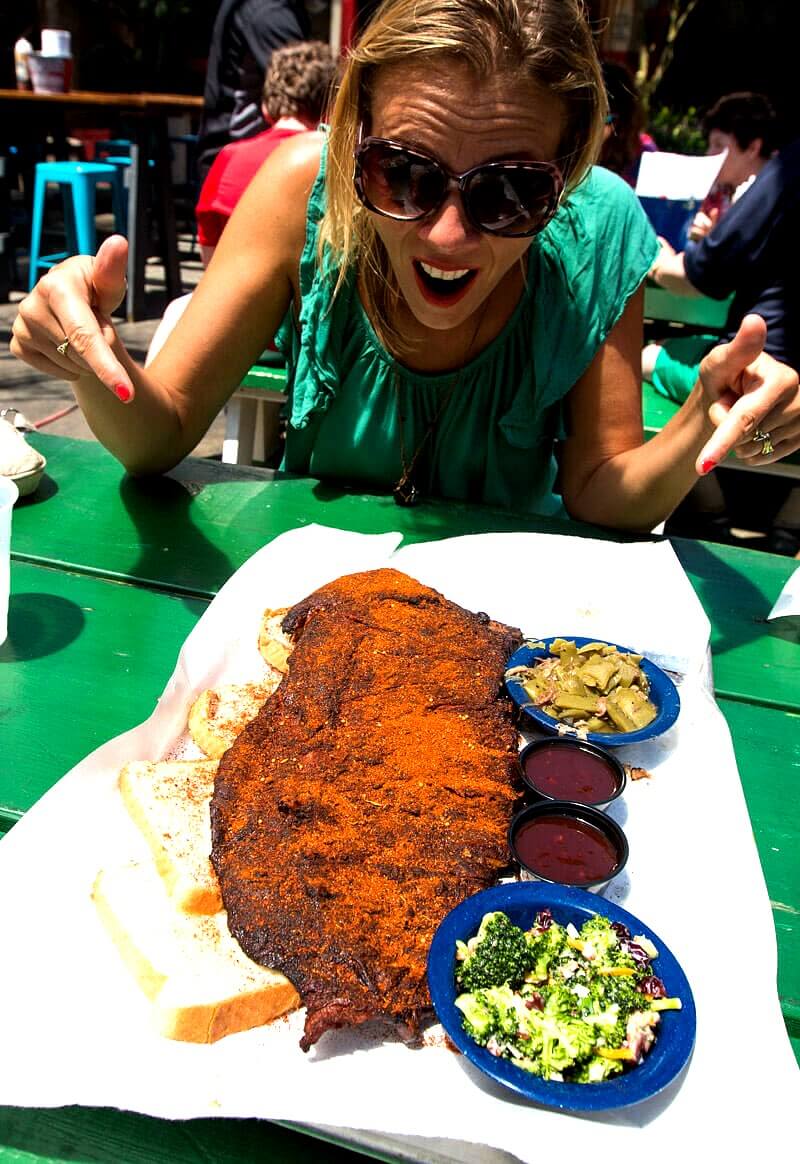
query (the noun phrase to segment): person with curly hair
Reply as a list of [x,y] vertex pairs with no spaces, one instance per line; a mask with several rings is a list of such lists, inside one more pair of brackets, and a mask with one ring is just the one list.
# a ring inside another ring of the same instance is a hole
[[330,47],[321,41],[306,41],[274,50],[264,80],[261,105],[269,128],[257,136],[225,146],[216,157],[202,186],[196,208],[198,238],[203,264],[207,266],[224,228],[243,192],[265,160],[280,143],[297,133],[317,129],[333,93],[337,64]]

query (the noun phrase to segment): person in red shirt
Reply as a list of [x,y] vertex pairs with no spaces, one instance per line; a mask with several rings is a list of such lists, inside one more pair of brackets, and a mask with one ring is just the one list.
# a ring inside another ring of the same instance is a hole
[[228,144],[217,155],[202,186],[196,208],[199,243],[203,262],[206,266],[226,224],[244,190],[269,154],[285,139],[299,132],[316,129],[323,116],[335,79],[336,63],[328,45],[318,41],[305,41],[274,50],[265,78],[262,96],[262,110],[271,127],[255,137]]
[[[319,41],[302,41],[274,50],[266,73],[262,94],[262,108],[266,119],[271,122],[270,128],[254,137],[230,143],[218,153],[202,185],[196,208],[198,239],[203,266],[207,267],[227,223],[242,194],[265,160],[282,141],[298,133],[315,129],[323,118],[334,89],[337,63],[328,45]],[[158,352],[191,298],[191,293],[177,298],[168,304],[150,343],[146,359],[148,365]]]

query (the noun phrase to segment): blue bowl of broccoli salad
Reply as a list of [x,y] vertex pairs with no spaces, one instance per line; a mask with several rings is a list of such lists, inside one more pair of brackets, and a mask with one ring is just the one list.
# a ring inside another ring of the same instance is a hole
[[428,982],[436,1014],[451,1040],[473,1065],[502,1085],[545,1106],[571,1111],[602,1111],[634,1105],[659,1093],[685,1068],[694,1046],[696,1019],[692,993],[682,969],[662,940],[648,927],[619,906],[572,887],[530,882],[503,884],[470,897],[450,912],[437,929],[428,956]]

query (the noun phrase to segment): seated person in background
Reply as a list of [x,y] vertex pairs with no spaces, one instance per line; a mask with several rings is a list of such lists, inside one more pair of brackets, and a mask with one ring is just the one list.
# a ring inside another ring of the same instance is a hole
[[707,155],[717,155],[727,150],[727,156],[711,192],[692,222],[688,232],[689,240],[696,241],[708,234],[728,207],[734,203],[749,187],[772,155],[777,143],[777,119],[771,104],[764,95],[750,92],[737,92],[721,97],[703,116],[703,130],[708,142]]
[[618,174],[635,188],[642,153],[656,151],[657,147],[652,137],[643,130],[644,117],[635,80],[629,69],[617,62],[605,60],[601,63],[609,110],[606,120],[598,164]]
[[196,209],[198,237],[203,265],[207,266],[223,230],[241,195],[263,162],[282,141],[296,133],[316,129],[321,121],[333,92],[336,70],[336,62],[329,46],[321,41],[307,41],[274,50],[264,81],[261,106],[270,128],[254,137],[225,146],[217,156],[201,188]]
[[204,90],[204,105],[198,144],[198,170],[200,181],[204,179],[219,150],[229,142],[248,138],[264,130],[265,124],[260,107],[260,91],[272,51],[285,45],[307,39],[310,34],[310,23],[304,0],[221,0],[213,26]]
[[645,443],[642,430],[640,360],[643,331],[643,283],[658,246],[634,192],[619,177],[595,165],[608,106],[593,37],[580,0],[386,0],[349,54],[328,133],[298,134],[275,149],[246,190],[184,315],[149,368],[136,363],[117,336],[110,315],[125,293],[126,239],[112,235],[93,256],[73,256],[50,270],[22,302],[11,340],[12,353],[52,376],[70,380],[94,433],[133,474],[164,472],[190,452],[272,337],[286,354],[290,400],[283,469],[329,483],[392,495],[400,506],[440,497],[548,514],[564,513],[613,528],[648,531],[665,519],[696,481],[732,449],[745,458],[753,456],[752,428],[769,420],[777,459],[800,447],[800,392],[797,374],[763,352],[764,322],[746,318],[734,339],[707,355],[691,398],[659,433]]
[[[329,46],[319,41],[297,42],[274,51],[263,83],[262,106],[265,117],[272,123],[269,129],[255,137],[225,146],[217,156],[201,188],[196,209],[199,244],[203,266],[207,267],[225,226],[242,194],[266,158],[281,142],[298,133],[317,129],[333,93],[337,64]],[[146,363],[154,358],[185,309],[193,293],[188,293],[169,303],[148,348]]]
[[[734,295],[726,323],[725,338],[732,339],[747,314],[754,313],[762,317],[767,327],[765,350],[776,359],[800,369],[800,284],[797,277],[797,257],[800,252],[800,137],[764,164],[755,180],[710,233],[678,255],[664,240],[649,276],[658,285],[676,294],[704,294],[719,300]],[[701,359],[720,339],[715,336],[689,336],[646,345],[642,357],[642,374],[664,395],[679,402],[686,400],[695,384]]]

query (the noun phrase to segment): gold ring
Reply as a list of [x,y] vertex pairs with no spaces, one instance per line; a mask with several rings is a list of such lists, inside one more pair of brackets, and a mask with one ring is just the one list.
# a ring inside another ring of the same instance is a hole
[[762,446],[760,451],[760,455],[765,456],[774,453],[774,447],[772,440],[771,433],[762,431],[760,428],[756,428],[752,441],[757,442],[762,442]]
[[70,345],[70,341],[66,336],[61,344],[57,345],[56,350],[60,356],[66,356]]

